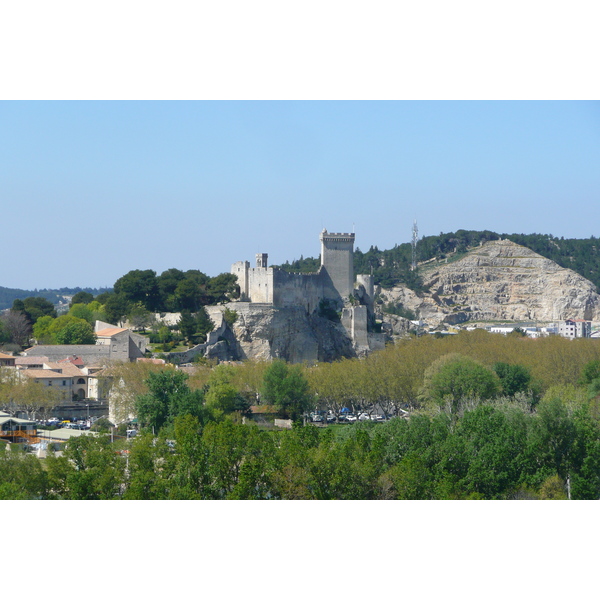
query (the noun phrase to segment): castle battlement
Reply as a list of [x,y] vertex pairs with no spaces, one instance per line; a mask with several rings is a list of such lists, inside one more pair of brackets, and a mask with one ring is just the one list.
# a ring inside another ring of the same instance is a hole
[[354,243],[355,237],[355,233],[338,233],[328,232],[324,229],[319,236],[321,241],[327,240],[325,241],[339,241],[351,243]]

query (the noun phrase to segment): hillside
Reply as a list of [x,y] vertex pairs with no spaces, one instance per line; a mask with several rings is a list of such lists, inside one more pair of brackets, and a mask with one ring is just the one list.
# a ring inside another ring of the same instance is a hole
[[65,296],[70,297],[80,291],[85,291],[97,295],[110,290],[106,289],[80,288],[62,288],[55,290],[50,290],[46,289],[34,291],[10,288],[0,286],[0,310],[10,309],[15,299],[24,299],[30,297],[42,297],[56,305],[65,301]]
[[454,260],[444,259],[421,266],[420,272],[424,286],[428,291],[418,295],[404,286],[397,286],[389,290],[382,290],[381,298],[388,305],[399,305],[414,312],[430,324],[436,325],[442,322],[453,324],[469,321],[527,321],[548,322],[569,318],[581,318],[589,320],[600,320],[600,297],[593,283],[572,270],[563,268],[555,262],[509,240],[496,240],[487,242]]
[[[451,256],[454,259],[463,255],[471,248],[477,247],[482,243],[502,239],[507,239],[527,248],[540,255],[555,262],[561,267],[571,269],[592,282],[600,290],[600,244],[598,239],[593,236],[588,239],[571,239],[557,238],[548,234],[500,234],[489,231],[476,231],[458,230],[457,232],[443,233],[437,236],[427,236],[420,239],[417,245],[417,258],[420,263],[436,258],[443,260]],[[379,250],[376,246],[363,253],[358,247],[354,254],[355,273],[373,273],[377,285],[387,288],[403,283],[412,289],[418,291],[423,289],[423,283],[418,275],[410,270],[412,252],[411,243],[405,243],[388,250]],[[295,272],[305,272],[314,271],[318,268],[319,260],[314,258],[303,258],[280,266],[284,269]]]

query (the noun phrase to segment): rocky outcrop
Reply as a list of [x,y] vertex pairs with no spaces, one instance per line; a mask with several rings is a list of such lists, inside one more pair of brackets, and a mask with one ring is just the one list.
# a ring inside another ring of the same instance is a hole
[[351,357],[355,355],[352,343],[342,325],[316,315],[308,315],[302,307],[294,307],[278,308],[268,304],[236,302],[225,306],[236,313],[236,321],[230,326],[235,339],[235,353],[239,359],[269,360],[275,358],[281,358],[293,363],[319,361],[329,361],[344,357]]
[[422,272],[423,283],[429,288],[430,292],[418,295],[404,287],[382,290],[381,295],[384,302],[400,303],[417,314],[423,320],[435,327],[441,323],[456,324],[471,321],[551,322],[568,318],[580,318],[588,320],[600,320],[600,298],[593,283],[571,270],[562,268],[555,263],[524,247],[507,240],[490,241],[471,251],[463,258],[451,263],[428,265]]

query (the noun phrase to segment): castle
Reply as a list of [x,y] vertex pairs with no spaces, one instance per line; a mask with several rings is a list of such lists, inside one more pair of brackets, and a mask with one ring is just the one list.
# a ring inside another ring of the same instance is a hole
[[238,261],[232,265],[231,273],[237,276],[240,292],[239,305],[253,306],[257,310],[261,305],[278,309],[303,309],[308,316],[325,312],[322,308],[334,309],[340,316],[340,325],[358,354],[383,346],[382,334],[372,333],[370,324],[374,323],[373,308],[374,288],[373,275],[358,275],[355,282],[353,257],[355,233],[330,233],[325,229],[320,233],[321,251],[321,264],[317,273],[290,273],[276,267],[268,267],[268,255],[264,253],[256,254],[256,267],[250,267],[249,261]]
[[369,275],[357,275],[358,290],[354,290],[354,273],[353,256],[355,233],[329,233],[325,229],[320,233],[321,249],[321,265],[317,273],[300,274],[288,272],[278,268],[267,266],[268,255],[263,253],[256,255],[256,267],[251,268],[248,261],[238,261],[232,265],[231,273],[237,276],[240,289],[240,301],[270,304],[276,307],[303,306],[309,315],[317,310],[322,300],[326,300],[333,304],[337,309],[341,309],[349,300],[352,295],[366,298],[367,304],[373,297],[373,278]]

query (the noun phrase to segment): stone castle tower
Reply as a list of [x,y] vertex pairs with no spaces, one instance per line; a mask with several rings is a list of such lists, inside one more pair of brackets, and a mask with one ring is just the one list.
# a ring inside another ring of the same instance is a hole
[[325,228],[320,234],[321,248],[321,269],[327,272],[331,280],[333,287],[337,292],[341,298],[348,298],[352,293],[354,286],[354,277],[353,256],[355,233],[328,233]]

